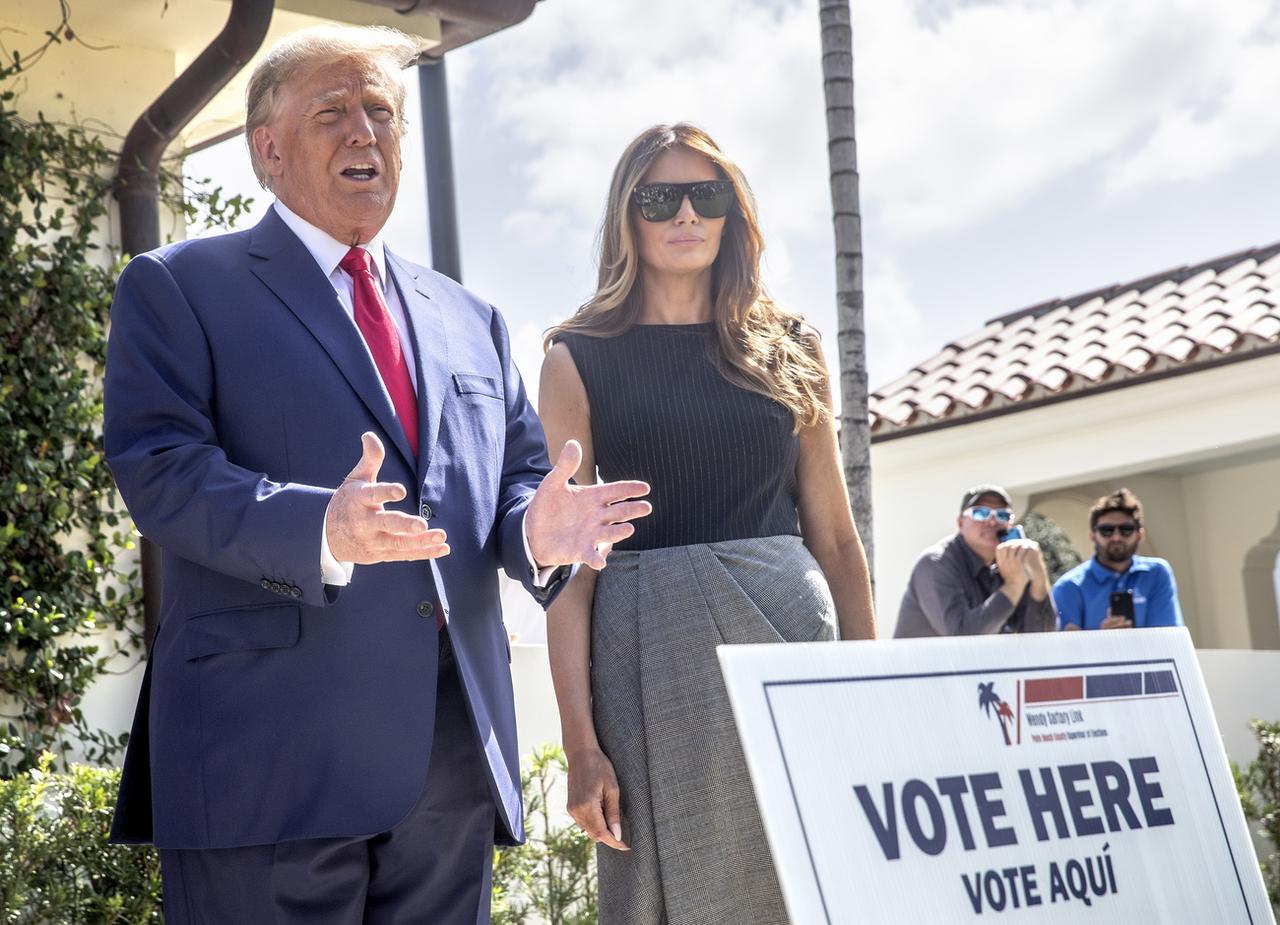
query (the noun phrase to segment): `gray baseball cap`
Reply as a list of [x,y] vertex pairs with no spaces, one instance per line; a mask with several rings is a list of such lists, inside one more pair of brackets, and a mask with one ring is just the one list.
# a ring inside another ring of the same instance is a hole
[[965,492],[960,509],[962,513],[967,509],[977,503],[979,499],[986,495],[994,495],[1000,497],[1006,506],[1012,507],[1012,503],[1008,494],[1002,487],[992,484],[981,484],[970,488]]

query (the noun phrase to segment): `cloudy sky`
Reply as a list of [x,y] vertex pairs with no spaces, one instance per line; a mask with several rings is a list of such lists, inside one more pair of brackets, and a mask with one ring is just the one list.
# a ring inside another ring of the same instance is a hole
[[[1280,0],[854,0],[855,88],[862,192],[869,364],[874,388],[986,321],[1020,307],[1280,240],[1280,106]],[[630,138],[654,121],[690,120],[703,125],[744,169],[758,197],[768,242],[766,279],[776,298],[811,318],[835,350],[834,277],[816,1],[812,0],[543,0],[527,22],[448,57],[465,283],[505,311],[526,379],[536,386],[541,330],[566,316],[591,293],[595,276],[593,244],[613,163]],[[411,137],[405,178],[389,237],[394,250],[429,261],[419,147]],[[232,142],[190,158],[189,171],[246,192],[255,189],[241,143]]]

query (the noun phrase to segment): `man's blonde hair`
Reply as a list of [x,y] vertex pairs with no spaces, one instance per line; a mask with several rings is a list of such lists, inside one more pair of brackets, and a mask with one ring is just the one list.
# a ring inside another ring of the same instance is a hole
[[[378,63],[394,75],[413,64],[421,53],[420,42],[397,30],[381,26],[369,27],[322,25],[294,32],[275,43],[254,69],[247,86],[245,135],[255,175],[263,188],[270,189],[270,181],[259,160],[252,141],[253,131],[272,120],[281,87],[296,75],[327,63],[344,60],[354,60]],[[405,86],[398,78],[394,87],[401,129],[404,125]]]

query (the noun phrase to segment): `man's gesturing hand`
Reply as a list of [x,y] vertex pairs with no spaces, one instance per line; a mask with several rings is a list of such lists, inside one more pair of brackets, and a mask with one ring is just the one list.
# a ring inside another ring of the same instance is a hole
[[581,563],[598,570],[605,567],[607,555],[612,544],[631,536],[635,528],[628,522],[650,514],[652,508],[648,502],[629,500],[647,495],[650,486],[637,480],[582,486],[570,484],[569,480],[577,471],[582,461],[582,450],[578,441],[570,440],[565,445],[552,471],[543,479],[526,513],[525,528],[530,551],[537,565],[543,567]]
[[401,500],[407,495],[404,486],[397,483],[381,483],[376,481],[384,456],[383,445],[375,434],[367,432],[362,435],[362,456],[330,500],[327,511],[326,534],[331,553],[339,561],[360,564],[437,558],[449,554],[445,531],[430,528],[423,518],[395,511],[383,511],[383,504]]

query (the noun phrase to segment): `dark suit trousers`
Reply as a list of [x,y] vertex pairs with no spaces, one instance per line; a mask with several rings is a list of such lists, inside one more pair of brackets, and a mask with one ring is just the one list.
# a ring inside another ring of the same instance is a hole
[[371,837],[311,839],[240,848],[160,851],[166,925],[323,925],[488,925],[496,810],[487,783],[487,775],[469,716],[447,632],[441,631],[437,704],[433,748],[424,792],[410,814],[391,830]]

